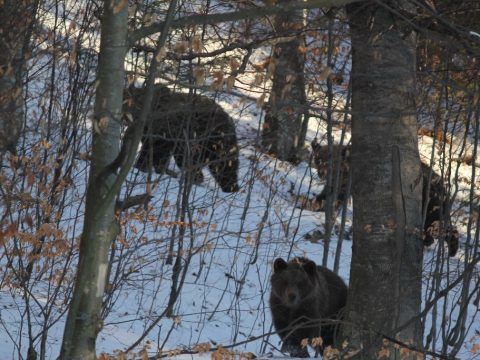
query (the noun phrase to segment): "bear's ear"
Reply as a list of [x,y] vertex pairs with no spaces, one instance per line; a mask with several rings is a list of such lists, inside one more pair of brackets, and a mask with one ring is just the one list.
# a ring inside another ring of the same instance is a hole
[[286,269],[288,265],[287,265],[286,261],[281,258],[277,258],[274,262],[273,269],[274,269],[274,273],[277,273],[281,271],[282,270]]
[[302,266],[304,270],[309,276],[313,276],[316,274],[317,268],[317,267],[314,261],[308,260],[306,260],[302,265]]

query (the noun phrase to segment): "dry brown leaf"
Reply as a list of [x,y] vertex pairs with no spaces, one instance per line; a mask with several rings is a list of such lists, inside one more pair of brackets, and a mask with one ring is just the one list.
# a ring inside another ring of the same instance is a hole
[[128,4],[128,0],[120,0],[118,3],[113,6],[113,13],[116,14],[117,14],[126,8]]
[[230,59],[230,63],[229,64],[232,71],[236,71],[239,67],[240,65],[236,59]]
[[202,50],[203,45],[202,44],[202,40],[200,36],[196,35],[195,35],[192,40],[192,50],[198,53],[200,53]]
[[226,87],[227,91],[231,91],[233,89],[235,82],[236,79],[235,76],[232,75],[228,77],[226,81]]
[[319,80],[322,81],[326,80],[331,73],[332,73],[332,69],[328,66],[324,68],[323,68],[319,75]]
[[264,80],[264,76],[261,74],[256,74],[254,80],[253,85],[258,86],[262,84]]
[[264,104],[266,96],[266,95],[264,92],[256,101],[256,107],[258,108],[262,108]]
[[203,85],[205,81],[205,69],[202,67],[195,67],[193,70],[193,75],[195,79],[195,83],[199,85]]
[[98,127],[100,131],[101,132],[105,131],[107,127],[109,122],[109,118],[107,116],[103,116],[98,122]]
[[162,46],[158,51],[155,57],[155,59],[158,63],[159,62],[165,58],[167,54],[167,48],[164,46]]
[[323,341],[322,337],[316,337],[312,339],[312,346],[315,347],[321,347],[323,345]]
[[387,348],[383,348],[379,351],[378,356],[379,359],[385,358],[388,358],[390,355],[390,350]]
[[181,40],[176,43],[174,47],[174,51],[178,54],[182,54],[185,53],[188,48],[188,44],[189,45],[187,41]]

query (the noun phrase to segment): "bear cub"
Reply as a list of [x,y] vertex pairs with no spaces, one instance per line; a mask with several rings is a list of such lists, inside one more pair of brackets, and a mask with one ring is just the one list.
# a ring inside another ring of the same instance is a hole
[[[215,101],[202,95],[173,92],[166,86],[157,84],[154,89],[154,96],[142,139],[142,146],[135,167],[141,171],[147,172],[152,168],[159,174],[166,173],[169,160],[172,155],[177,166],[187,174],[194,183],[199,183],[203,182],[202,168],[207,165],[211,173],[224,192],[237,192],[239,188],[237,180],[239,163],[237,139],[233,120]],[[125,100],[124,111],[132,114],[133,119],[137,119],[141,113],[145,89],[141,88],[136,88],[132,85],[125,92]]]
[[273,324],[282,341],[281,351],[287,352],[293,357],[310,357],[307,348],[301,346],[302,340],[321,337],[323,341],[322,345],[317,347],[317,351],[322,355],[324,348],[334,344],[336,334],[338,326],[334,324],[328,324],[328,321],[341,319],[342,311],[346,305],[347,287],[343,280],[335,273],[324,267],[318,266],[311,260],[301,257],[297,257],[288,262],[278,257],[274,262],[271,284],[270,306],[272,315]]

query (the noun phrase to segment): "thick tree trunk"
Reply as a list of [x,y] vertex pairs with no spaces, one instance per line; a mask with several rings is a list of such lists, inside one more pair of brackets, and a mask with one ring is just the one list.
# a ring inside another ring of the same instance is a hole
[[105,286],[107,280],[108,254],[112,241],[118,232],[114,212],[116,192],[114,188],[117,178],[113,164],[119,153],[120,146],[122,103],[124,83],[124,61],[127,45],[127,2],[120,0],[109,0],[104,2],[104,9],[102,17],[100,55],[97,79],[98,83],[95,104],[95,113],[93,121],[93,135],[92,158],[87,193],[84,226],[80,246],[80,252],[78,268],[74,291],[66,323],[60,358],[66,360],[92,360],[96,358],[95,351],[96,337],[102,326],[100,315]]
[[8,150],[14,152],[19,137],[21,132],[23,119],[23,87],[26,50],[29,43],[30,28],[35,17],[38,1],[34,0],[19,1],[17,0],[6,0],[1,2],[0,9],[0,124],[0,151]]
[[[303,36],[298,36],[293,40],[276,45],[273,51],[272,61],[274,66],[271,95],[268,102],[262,134],[262,142],[267,151],[277,156],[280,160],[293,161],[297,160],[297,152],[303,146],[305,138],[305,131],[302,131],[302,122],[305,111],[305,98],[304,69],[305,57],[302,51],[305,45]],[[276,32],[280,34],[291,35],[292,31],[301,26],[303,19],[303,10],[297,10],[276,16],[275,22]],[[277,2],[281,4],[289,1],[283,0]]]
[[[415,49],[416,43],[415,36],[406,23],[380,5],[369,3],[362,3],[348,7],[351,30],[353,57],[352,80],[352,113],[353,226],[354,234],[349,296],[345,320],[354,325],[344,327],[344,333],[350,346],[355,350],[363,349],[355,358],[376,359],[380,353],[388,359],[417,359],[417,353],[401,346],[394,347],[392,342],[386,342],[383,335],[417,349],[422,348],[422,329],[420,319],[414,318],[420,313],[421,301],[422,249],[421,213],[422,181],[416,131],[417,127],[415,103]],[[392,2],[387,5],[396,7],[400,2]]]

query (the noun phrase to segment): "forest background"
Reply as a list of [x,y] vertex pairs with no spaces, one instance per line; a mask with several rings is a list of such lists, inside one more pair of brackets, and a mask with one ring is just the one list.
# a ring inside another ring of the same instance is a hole
[[[0,100],[1,198],[0,359],[77,359],[147,357],[212,353],[221,356],[278,353],[278,337],[273,333],[268,306],[269,278],[274,258],[303,255],[340,273],[350,286],[343,335],[347,340],[330,355],[354,358],[452,358],[473,359],[480,356],[479,197],[479,107],[480,4],[476,1],[351,1],[345,0],[273,1],[9,1],[1,3]],[[240,156],[239,192],[224,194],[205,168],[203,184],[194,184],[171,162],[172,173],[157,175],[132,169],[148,115],[148,105],[137,119],[124,113],[123,89],[132,84],[145,87],[144,104],[151,103],[155,82],[185,94],[202,94],[218,102],[235,121]],[[452,219],[460,234],[460,249],[454,257],[447,257],[442,234],[431,249],[424,250],[418,228],[422,227],[421,188],[417,185],[421,160],[442,176]],[[334,201],[341,174],[335,171],[334,144],[352,144],[352,201],[337,209]],[[310,144],[315,138],[331,150],[325,178],[318,177]],[[315,200],[324,187],[330,189],[322,212]]]

